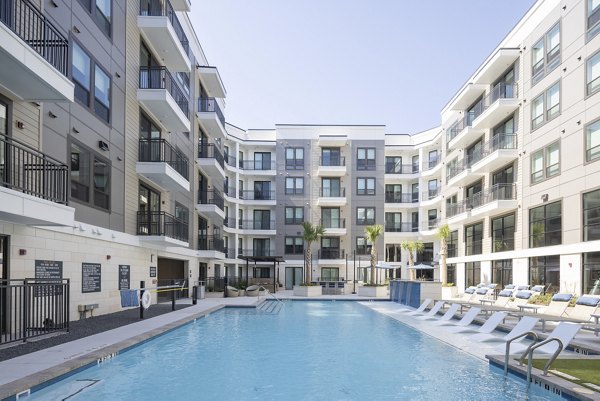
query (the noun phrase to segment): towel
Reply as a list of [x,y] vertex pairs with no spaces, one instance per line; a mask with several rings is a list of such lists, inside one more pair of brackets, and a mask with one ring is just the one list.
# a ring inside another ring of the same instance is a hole
[[138,291],[135,289],[131,290],[122,290],[120,291],[121,299],[121,306],[124,307],[138,307],[139,305],[139,300]]

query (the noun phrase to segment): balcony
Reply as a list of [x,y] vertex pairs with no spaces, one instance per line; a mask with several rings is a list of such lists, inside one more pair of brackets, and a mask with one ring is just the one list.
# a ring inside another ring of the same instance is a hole
[[226,98],[226,91],[217,68],[212,66],[198,66],[197,71],[200,76],[204,89],[207,91],[210,97],[219,98]]
[[74,96],[74,84],[67,78],[69,67],[69,42],[30,0],[3,0],[0,5],[0,81],[5,89],[15,98],[26,101],[73,102]]
[[503,134],[499,134],[492,138],[492,140],[485,143],[482,147],[481,154],[477,161],[473,162],[471,166],[471,171],[474,173],[490,173],[514,160],[518,158],[517,141],[517,134],[513,133],[507,133]]
[[403,203],[407,204],[418,203],[419,199],[418,194],[408,193],[401,193],[385,192],[385,203],[398,204]]
[[424,177],[428,177],[432,176],[436,174],[440,171],[443,164],[441,163],[442,159],[442,155],[438,155],[437,157],[424,161],[422,165],[421,175]]
[[516,191],[516,186],[513,182],[508,184],[497,184],[459,202],[455,204],[448,205],[446,211],[446,215],[449,224],[464,223],[479,219],[484,216],[492,216],[505,213],[509,211],[517,208]]
[[242,204],[266,205],[271,206],[276,206],[276,198],[275,191],[267,190],[239,190],[238,193],[239,198]]
[[516,83],[514,84],[498,84],[483,98],[481,114],[473,120],[473,129],[479,130],[493,127],[514,113],[518,109],[520,102],[518,98],[518,87]]
[[165,246],[174,246],[189,247],[188,236],[189,228],[187,222],[180,220],[165,212],[137,211],[137,234],[142,241],[153,243]]
[[226,136],[225,121],[225,117],[216,99],[214,98],[198,98],[197,118],[198,118],[200,124],[207,134],[214,138],[223,138]]
[[480,115],[483,109],[482,102],[479,102],[473,109],[455,121],[446,131],[446,138],[448,151],[466,146],[478,135],[482,134],[484,130],[476,129],[472,126],[474,120]]
[[208,175],[212,177],[224,177],[224,160],[223,156],[218,148],[215,144],[210,144],[200,143],[198,146],[198,158],[196,161],[197,165]]
[[418,224],[414,224],[410,222],[394,223],[390,223],[386,222],[384,226],[384,232],[395,233],[413,233],[418,232]]
[[451,103],[450,110],[463,110],[470,106],[470,105],[486,91],[487,85],[470,83],[467,83],[463,89],[459,92]]
[[225,219],[224,208],[224,200],[223,196],[221,192],[215,189],[212,189],[207,191],[198,191],[198,203],[196,206],[196,210],[201,214],[208,218],[217,219],[215,218]]
[[238,160],[238,167],[245,173],[253,175],[268,176],[276,176],[275,161],[271,160]]
[[190,187],[189,180],[189,163],[187,158],[164,139],[139,139],[139,160],[136,164],[136,172],[153,182],[162,188],[169,191],[189,191]]
[[238,193],[236,187],[229,185],[224,185],[223,188],[223,193],[226,198],[231,198],[229,199],[225,199],[231,202],[237,197]]
[[346,135],[320,135],[318,139],[317,145],[320,147],[341,147],[346,145],[348,138]]
[[67,206],[69,169],[67,165],[23,143],[0,134],[0,220],[29,225],[41,225],[74,226],[74,208]]
[[260,248],[252,249],[238,249],[238,256],[247,257],[271,257],[276,256],[276,254],[274,250],[269,249],[265,249],[258,247]]
[[233,230],[237,229],[236,223],[236,219],[231,217],[225,217],[223,220],[223,226],[225,231],[230,233],[234,231]]
[[447,184],[449,187],[454,186],[464,185],[479,178],[484,173],[478,172],[472,172],[471,167],[473,163],[477,163],[482,157],[482,153],[477,153],[470,157],[464,158],[453,164],[447,164]]
[[319,165],[317,171],[317,176],[334,177],[338,177],[345,176],[346,172],[346,164],[345,157],[342,156],[338,157],[330,157],[326,158],[320,157],[319,160]]
[[224,158],[225,166],[227,169],[231,171],[237,168],[238,164],[237,163],[237,159],[233,156],[225,154],[224,153]]
[[225,251],[226,253],[225,244],[223,238],[220,236],[209,235],[211,236],[199,237],[198,240],[198,257],[208,258],[213,259],[225,259]]
[[341,260],[345,259],[345,253],[343,249],[335,248],[321,248],[318,252],[318,259],[321,260]]
[[241,252],[238,253],[238,250],[234,248],[229,248],[225,250],[225,258],[228,259],[237,259],[238,254],[241,254],[243,253]]
[[238,220],[238,229],[244,230],[243,234],[250,235],[254,234],[257,235],[276,235],[276,225],[275,220]]
[[171,0],[171,2],[172,6],[175,11],[189,12],[191,9],[191,0]]
[[385,164],[385,174],[391,174],[389,175],[400,174],[419,174],[419,165],[409,164],[386,163]]
[[169,131],[176,132],[190,132],[189,107],[189,102],[187,96],[169,70],[165,67],[140,67],[139,80],[139,88],[137,92],[137,98],[141,105],[165,126]]
[[319,224],[325,229],[325,236],[337,236],[346,235],[347,231],[346,230],[346,224],[345,218],[326,218],[320,220]]
[[190,72],[189,43],[187,38],[173,8],[169,0],[151,0],[140,2],[140,13],[137,19],[137,23],[142,35],[164,62],[167,67],[172,71]]
[[421,229],[421,233],[424,235],[429,235],[436,234],[437,229],[441,224],[442,222],[440,218],[435,218],[437,219],[431,219],[423,223]]
[[510,67],[520,56],[521,50],[518,48],[501,48],[495,53],[494,53],[475,75],[473,80],[475,84],[482,85],[490,85]]
[[345,192],[345,188],[338,188],[334,189],[321,187],[319,190],[319,196],[317,199],[317,206],[343,206],[347,204],[347,200]]

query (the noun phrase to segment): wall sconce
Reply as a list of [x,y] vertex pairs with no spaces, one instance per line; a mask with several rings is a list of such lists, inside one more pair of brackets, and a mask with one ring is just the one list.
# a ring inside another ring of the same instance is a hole
[[99,148],[103,151],[109,151],[109,146],[106,142],[102,141],[99,141],[98,144]]
[[73,30],[75,33],[79,33],[81,32],[78,28],[77,26],[73,26]]
[[548,194],[543,194],[541,195],[541,199],[543,202],[547,202],[549,197]]
[[16,124],[17,128],[22,129],[26,128],[25,127],[25,124],[23,122],[19,121],[17,121]]
[[74,127],[73,126],[72,131],[77,134],[81,132],[80,131]]
[[109,260],[111,259],[111,255],[106,255],[106,259]]
[[53,7],[57,8],[60,6],[53,0],[51,0],[50,3]]
[[27,250],[25,249],[19,249],[19,255],[21,256],[25,256],[27,254]]
[[51,111],[49,111],[48,114],[49,117],[55,119],[53,118],[57,118],[57,116]]

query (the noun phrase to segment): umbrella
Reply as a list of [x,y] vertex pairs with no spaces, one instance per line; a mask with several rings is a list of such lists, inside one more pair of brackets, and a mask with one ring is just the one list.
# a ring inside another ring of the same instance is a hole
[[381,261],[377,263],[375,267],[381,269],[396,269],[401,267],[399,266],[395,266],[388,263],[382,262]]
[[411,267],[408,268],[410,269],[435,269],[436,267],[429,265],[424,264],[420,263],[422,264],[415,265]]

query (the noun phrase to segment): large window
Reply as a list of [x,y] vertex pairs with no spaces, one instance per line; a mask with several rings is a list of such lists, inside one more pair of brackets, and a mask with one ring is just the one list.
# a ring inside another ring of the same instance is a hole
[[287,147],[286,150],[286,170],[304,170],[304,148],[298,147]]
[[537,42],[533,45],[532,52],[532,84],[539,82],[542,78],[557,67],[560,63],[560,24],[557,23]]
[[286,177],[286,179],[285,194],[290,195],[300,195],[304,193],[304,184],[303,177]]
[[91,15],[100,29],[108,36],[111,37],[111,0],[79,0],[84,7]]
[[325,197],[341,197],[345,196],[345,191],[341,187],[341,182],[340,178],[322,178],[321,185],[321,191],[320,196]]
[[586,157],[586,161],[588,162],[596,160],[600,158],[600,120],[596,120],[596,121],[586,126],[585,131]]
[[595,252],[591,253],[583,253],[583,294],[600,295],[600,252]]
[[386,212],[384,216],[385,216],[385,224],[384,228],[385,232],[402,232],[402,213],[398,212]]
[[388,174],[402,174],[402,157],[400,156],[386,156],[385,159],[385,173]]
[[531,258],[529,260],[529,286],[542,285],[546,286],[546,292],[558,292],[560,285],[560,255],[553,255],[551,256],[543,256]]
[[534,130],[549,121],[553,119],[560,114],[560,82],[557,82],[538,96],[532,101],[531,112],[531,129]]
[[321,225],[325,228],[345,228],[345,220],[340,218],[340,208],[321,208]]
[[342,157],[341,158],[341,153],[340,148],[322,148],[321,158],[320,165],[323,166],[340,166],[344,165],[344,161]]
[[304,208],[302,207],[285,207],[285,224],[288,225],[292,225],[301,224],[304,220]]
[[583,240],[585,241],[600,240],[600,190],[596,190],[594,191],[583,194]]
[[296,254],[303,254],[303,253],[304,247],[303,249],[304,242],[302,237],[292,236],[286,236],[285,239],[285,254],[289,255]]
[[357,225],[371,225],[375,224],[375,207],[357,207],[356,222]]
[[561,244],[562,240],[562,236],[561,201],[557,201],[549,204],[530,209],[529,214],[529,243],[531,248],[546,246],[557,245]]
[[105,210],[110,210],[110,181],[111,169],[110,162],[102,157],[96,154],[82,145],[73,142],[70,149],[71,171],[71,198]]
[[465,227],[465,256],[480,254],[482,253],[483,231],[483,222],[469,226]]
[[376,148],[357,148],[357,170],[376,170]]
[[600,30],[600,0],[587,0],[587,40],[589,40],[595,36]]
[[492,233],[492,252],[500,252],[514,250],[515,217],[514,213],[509,215],[493,219],[491,223]]
[[356,240],[356,253],[360,255],[370,255],[372,246],[371,242],[369,242],[367,238],[361,237],[357,237]]
[[456,230],[451,232],[449,237],[447,240],[447,257],[449,258],[458,256],[458,230]]
[[[75,98],[81,103],[92,110],[98,117],[107,122],[110,120],[110,112],[111,82],[110,75],[102,68],[75,42],[73,42],[72,51],[72,79],[75,85]],[[93,96],[90,95],[93,87]]]
[[339,281],[339,268],[329,267],[325,267],[321,268],[321,276],[320,280],[323,281]]
[[531,183],[534,184],[545,180],[557,175],[560,173],[560,142],[558,140],[542,149],[540,149],[534,152],[531,157]]
[[598,52],[588,59],[586,63],[586,93],[588,96],[593,94],[600,90],[600,52]]
[[357,178],[357,195],[375,195],[375,178]]
[[512,284],[512,270],[513,272],[512,263],[512,259],[505,260],[497,260],[493,261],[492,270],[492,283],[498,284],[500,288],[504,288],[507,284]]
[[447,264],[447,283],[457,284],[456,283],[456,264]]
[[477,261],[478,262],[467,262],[465,265],[465,288],[478,285],[481,281],[481,262]]
[[385,257],[386,262],[401,262],[401,244],[386,244],[385,247]]

